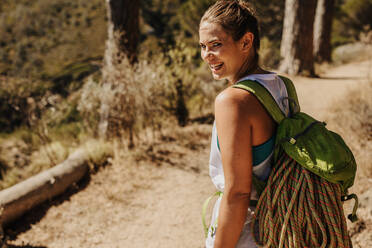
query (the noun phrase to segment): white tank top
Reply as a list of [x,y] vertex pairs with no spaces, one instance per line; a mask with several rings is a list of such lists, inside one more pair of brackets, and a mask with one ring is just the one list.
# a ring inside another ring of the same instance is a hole
[[[289,112],[288,101],[284,99],[288,96],[284,82],[278,77],[276,73],[271,73],[269,74],[253,74],[243,78],[238,81],[251,80],[258,82],[268,90],[271,94],[284,114],[288,116]],[[221,155],[217,142],[217,132],[215,123],[214,122],[212,132],[211,147],[209,163],[209,173],[213,183],[217,189],[219,191],[223,192],[225,184]],[[240,237],[237,248],[250,247],[256,247],[252,237],[249,223],[251,222],[251,218],[254,209],[250,207],[248,210],[247,220]],[[215,231],[217,226],[217,222],[216,220],[218,216],[220,202],[222,197],[219,197],[216,202],[213,211],[211,225],[206,242],[206,248],[213,248]],[[273,152],[263,161],[259,164],[252,167],[252,173],[259,177],[266,176],[271,169],[271,163]],[[258,199],[256,190],[252,186],[251,199]]]

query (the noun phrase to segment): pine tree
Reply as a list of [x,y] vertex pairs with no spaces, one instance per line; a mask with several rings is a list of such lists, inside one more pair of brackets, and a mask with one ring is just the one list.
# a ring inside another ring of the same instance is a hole
[[[137,60],[137,49],[139,38],[139,1],[123,0],[106,0],[107,13],[108,17],[108,37],[106,43],[106,47],[104,61],[105,71],[111,71],[116,65],[122,63],[118,60],[123,59],[122,55],[126,56],[131,64],[134,64]],[[108,101],[111,101],[106,97],[101,100],[100,117],[100,121],[98,129],[99,136],[102,138],[106,138],[109,125],[110,107]],[[102,84],[110,84],[112,85],[116,82],[110,82],[110,75],[103,73]],[[130,133],[130,146],[133,146],[133,142],[132,131]]]
[[285,13],[282,38],[281,47],[281,52],[282,60],[279,69],[281,71],[293,75],[299,74],[309,76],[315,76],[314,68],[313,47],[313,28],[316,5],[316,0],[308,0],[304,1],[300,0],[286,0],[285,7]]
[[314,57],[317,62],[331,62],[331,40],[332,24],[334,9],[334,0],[318,0],[315,18],[314,27]]

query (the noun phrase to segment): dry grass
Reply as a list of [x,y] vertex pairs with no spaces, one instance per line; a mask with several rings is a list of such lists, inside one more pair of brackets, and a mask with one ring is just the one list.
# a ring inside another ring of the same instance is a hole
[[[24,157],[20,166],[15,166],[10,169],[6,168],[10,156],[2,156],[8,152],[1,152],[3,143],[0,138],[0,165],[6,169],[2,174],[4,179],[0,181],[0,188],[6,188],[57,164],[67,157],[71,149],[83,144],[89,146],[88,150],[93,149],[92,168],[96,169],[100,163],[105,163],[107,157],[110,157],[112,153],[105,151],[112,150],[115,142],[119,143],[122,149],[126,147],[141,146],[128,153],[144,153],[153,144],[158,144],[162,138],[167,139],[163,134],[177,125],[174,113],[175,92],[174,77],[183,79],[185,97],[192,117],[199,117],[204,114],[210,113],[211,109],[204,106],[210,106],[216,89],[213,83],[203,83],[205,79],[195,80],[194,76],[187,75],[189,70],[182,70],[182,65],[191,59],[191,53],[182,54],[180,49],[171,50],[168,58],[162,55],[151,59],[147,58],[139,61],[136,65],[131,66],[126,58],[120,54],[115,68],[105,67],[102,72],[106,81],[98,83],[93,77],[89,77],[82,88],[63,103],[57,99],[51,108],[40,117],[36,113],[44,109],[43,105],[52,104],[46,101],[40,101],[41,107],[35,107],[29,118],[32,124],[32,129],[19,132],[11,148],[18,147],[11,155]],[[98,141],[93,141],[98,135],[99,122],[102,118],[102,106],[104,102],[108,109],[108,127],[110,144],[102,144]],[[76,103],[78,111],[72,111],[76,122],[70,123],[64,123],[65,115],[71,112],[70,102]],[[192,149],[199,145],[183,140]],[[186,60],[177,61],[180,53]],[[27,149],[27,154],[21,149],[24,145]],[[177,139],[177,135],[172,135],[173,139]],[[44,99],[56,97],[52,95]],[[21,158],[13,159],[19,162]],[[143,150],[144,144],[148,147]],[[96,150],[95,146],[102,147]]]
[[149,163],[158,166],[166,165],[176,167],[183,170],[199,172],[201,168],[195,167],[194,163],[189,163],[187,154],[198,151],[209,146],[211,125],[203,124],[192,124],[185,127],[175,127],[171,125],[167,125],[158,133],[154,133],[149,129],[141,134],[140,141],[134,149],[130,149],[118,139],[113,142],[114,146],[114,156],[116,160],[129,161],[133,161],[133,164]]
[[361,193],[368,189],[368,185],[371,185],[372,171],[372,96],[372,79],[368,82],[357,84],[357,87],[344,98],[344,102],[339,102],[329,111],[330,115],[328,122],[330,128],[341,134],[353,152],[357,162],[358,168],[355,186],[353,190]]
[[2,180],[0,180],[0,190],[7,188],[56,165],[64,161],[69,155],[82,146],[88,154],[88,161],[91,171],[94,172],[101,166],[105,165],[113,155],[113,144],[99,140],[90,139],[85,141],[80,147],[68,147],[67,145],[57,141],[52,142],[41,146],[35,150],[31,150],[30,146],[21,140],[13,137],[5,142],[2,140],[0,148],[0,163],[3,168],[2,172]]
[[0,153],[0,158],[6,166],[4,171],[2,180],[0,182],[0,190],[11,186],[30,177],[63,161],[67,158],[69,151],[67,147],[58,142],[54,142],[42,146],[38,149],[32,152],[27,144],[19,140],[12,138],[1,144],[2,150]]
[[[99,136],[111,138],[124,137],[129,140],[131,147],[144,130],[150,128],[155,132],[163,129],[164,123],[177,121],[180,126],[184,126],[190,119],[210,113],[210,109],[216,92],[213,84],[198,75],[197,66],[193,64],[193,60],[196,55],[195,50],[186,46],[183,42],[178,43],[171,49],[166,52],[159,51],[156,55],[146,54],[140,56],[135,64],[131,64],[126,55],[120,53],[114,41],[109,39],[105,59],[105,65],[102,69],[102,82],[95,82],[91,79],[87,81],[81,92],[81,100],[77,107],[82,116],[85,126],[97,130]],[[115,33],[114,37],[119,34]]]
[[[370,234],[372,230],[372,212],[371,208],[372,192],[371,188],[372,186],[372,119],[372,79],[369,82],[359,83],[355,89],[346,95],[343,102],[337,102],[329,112],[331,113],[328,123],[330,128],[342,135],[342,136],[353,152],[358,166],[354,186],[350,189],[350,193],[357,193],[359,200],[359,207],[357,213],[358,221],[354,223],[348,222],[348,228],[354,247],[370,247],[372,244],[372,239]],[[346,215],[351,213],[354,201],[347,201],[344,206]]]
[[362,61],[366,60],[370,58],[372,54],[372,43],[356,42],[340,46],[335,49],[334,50],[332,54],[332,59],[334,63],[336,65],[348,63],[355,61]]
[[82,146],[87,153],[88,155],[88,160],[91,172],[96,172],[98,168],[108,163],[112,163],[112,158],[114,155],[113,144],[103,140],[93,139],[89,139],[91,140],[86,140],[84,144]]

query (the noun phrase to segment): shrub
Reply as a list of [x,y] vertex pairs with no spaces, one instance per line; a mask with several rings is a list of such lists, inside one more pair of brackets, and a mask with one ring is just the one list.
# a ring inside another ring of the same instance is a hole
[[336,2],[335,16],[333,24],[332,36],[332,44],[334,47],[354,42],[359,40],[359,36],[361,32],[367,32],[372,29],[372,20],[370,14],[372,11],[372,1],[368,0],[344,0],[346,1],[341,1],[337,4]]
[[329,123],[332,129],[334,129],[344,137],[345,141],[351,148],[355,156],[358,165],[357,176],[356,180],[360,182],[357,184],[359,188],[369,184],[361,183],[365,180],[372,177],[372,153],[370,152],[372,149],[372,120],[372,80],[357,84],[357,86],[344,97],[344,102],[335,104],[333,108],[329,111],[330,113]]
[[[165,121],[173,122],[177,120],[180,125],[185,125],[188,120],[189,109],[201,109],[205,104],[212,105],[212,99],[205,97],[205,91],[204,82],[196,77],[193,71],[194,66],[191,60],[196,56],[195,51],[184,44],[180,43],[165,53],[160,53],[146,56],[142,55],[136,64],[131,65],[125,55],[115,52],[117,48],[112,48],[112,65],[106,62],[102,72],[103,78],[102,82],[98,83],[91,79],[86,82],[82,89],[80,102],[78,107],[86,127],[90,125],[93,132],[97,127],[101,135],[107,130],[108,137],[123,137],[129,140],[129,145],[133,146],[134,139],[143,129],[150,128],[155,132],[161,129]],[[200,112],[196,110],[191,112]]]
[[372,54],[372,44],[367,44],[360,42],[357,42],[353,43],[349,43],[335,48],[332,54],[332,60],[337,64],[341,64],[350,62],[355,61],[361,61],[366,60],[370,58]]
[[26,123],[29,116],[30,106],[30,102],[38,102],[43,94],[47,91],[48,86],[48,82],[43,82],[19,78],[4,77],[0,77],[0,100],[1,104],[0,109],[0,128],[2,132],[11,132],[16,128]]
[[2,3],[3,12],[0,12],[0,27],[0,63],[1,67],[0,74],[9,76],[41,78],[58,73],[65,65],[88,58],[102,55],[104,50],[104,42],[106,35],[105,11],[104,2],[99,0],[86,1],[82,0],[70,1],[72,0],[41,0],[35,1],[15,0]]
[[132,146],[134,137],[141,129],[147,126],[159,126],[165,114],[160,101],[163,92],[165,80],[163,80],[165,73],[162,55],[155,57],[151,63],[146,60],[139,61],[136,65],[131,65],[127,57],[123,54],[113,51],[112,66],[105,66],[102,71],[103,81],[99,83],[94,82],[90,77],[82,89],[80,101],[78,105],[78,109],[83,117],[83,121],[85,126],[91,125],[91,131],[96,132],[97,128],[103,130],[102,133],[107,132],[108,137],[128,137]]
[[267,37],[263,37],[261,40],[261,44],[260,51],[259,50],[261,64],[266,68],[271,69],[277,68],[279,64],[281,59],[280,52],[280,47],[279,43],[275,43],[270,41]]
[[[42,171],[52,167],[66,159],[69,153],[69,150],[59,142],[55,142],[42,146],[28,155],[21,153],[23,151],[19,150],[16,158],[27,156],[26,157],[27,163],[20,165],[18,161],[9,156],[9,154],[0,158],[0,159],[8,163],[8,167],[3,175],[3,179],[0,181],[0,189],[4,189],[24,180]],[[15,144],[19,144],[19,141],[15,140]],[[14,159],[14,165],[9,165],[9,162],[13,163]]]

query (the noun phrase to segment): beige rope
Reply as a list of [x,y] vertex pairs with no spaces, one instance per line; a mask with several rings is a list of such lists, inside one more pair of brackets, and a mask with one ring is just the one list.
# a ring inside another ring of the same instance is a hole
[[255,237],[257,244],[263,247],[272,248],[300,248],[304,247],[341,248],[347,248],[352,247],[350,238],[348,234],[346,222],[341,201],[341,187],[337,184],[331,183],[305,169],[295,161],[285,154],[283,154],[274,168],[268,180],[267,186],[261,196],[258,203],[252,223],[252,229],[257,231]]

